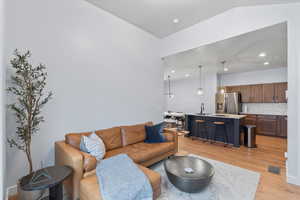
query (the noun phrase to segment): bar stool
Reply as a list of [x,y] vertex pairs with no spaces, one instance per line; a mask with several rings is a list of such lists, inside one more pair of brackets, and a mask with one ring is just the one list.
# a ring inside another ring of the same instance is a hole
[[224,131],[222,135],[224,140],[224,147],[226,147],[228,143],[228,137],[226,123],[221,121],[217,121],[213,122],[214,127],[213,136],[212,135],[213,141],[211,141],[212,144],[214,140],[215,142],[216,140],[216,135],[218,127],[221,128],[223,128]]
[[196,136],[201,138],[204,141],[202,142],[208,141],[208,133],[207,129],[206,122],[205,120],[195,120],[197,129],[197,134]]

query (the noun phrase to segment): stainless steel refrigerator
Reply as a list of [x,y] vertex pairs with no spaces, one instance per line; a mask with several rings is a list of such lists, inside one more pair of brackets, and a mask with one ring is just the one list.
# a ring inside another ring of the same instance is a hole
[[238,114],[240,113],[242,108],[241,101],[241,97],[240,93],[239,93],[233,92],[235,93],[222,93],[224,94],[218,93],[216,95],[216,113],[233,114]]

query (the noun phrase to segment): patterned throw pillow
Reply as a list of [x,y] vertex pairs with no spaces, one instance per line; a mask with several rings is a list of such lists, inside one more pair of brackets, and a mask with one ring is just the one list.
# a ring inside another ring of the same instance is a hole
[[90,134],[92,135],[87,136],[83,136],[81,137],[80,146],[81,151],[88,153],[95,157],[96,157],[97,161],[99,161],[104,158],[105,154],[106,151],[105,146],[101,138],[99,137],[94,133]]

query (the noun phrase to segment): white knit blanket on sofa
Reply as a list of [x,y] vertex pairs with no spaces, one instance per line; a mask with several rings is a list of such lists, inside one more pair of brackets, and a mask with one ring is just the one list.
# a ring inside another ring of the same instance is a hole
[[119,154],[119,155],[100,161],[97,166],[96,171],[97,176],[99,184],[100,194],[101,192],[103,200],[152,200],[153,193],[151,185],[148,179],[145,174],[141,171],[128,155],[124,154]]

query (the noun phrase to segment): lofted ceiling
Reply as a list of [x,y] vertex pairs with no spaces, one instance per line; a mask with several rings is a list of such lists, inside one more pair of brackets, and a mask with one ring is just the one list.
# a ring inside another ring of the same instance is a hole
[[[270,69],[272,68],[287,67],[287,23],[283,23],[268,27],[252,32],[204,46],[173,55],[163,58],[165,67],[165,80],[168,75],[170,75],[175,79],[185,78],[185,75],[194,76],[198,75],[198,66],[201,65],[205,68],[215,70],[218,74],[229,73],[234,73]],[[229,70],[225,73],[221,63],[223,60],[227,61],[226,66]],[[267,55],[264,57],[260,57],[259,54],[263,52]],[[265,62],[269,62],[269,65],[264,65]]]
[[[259,5],[266,4],[270,4],[289,3],[300,2],[300,0],[86,0],[89,2],[121,18],[147,31],[160,38],[166,37],[171,34],[191,26],[204,20],[219,14],[234,7]],[[179,23],[173,23],[173,19],[178,19]]]

